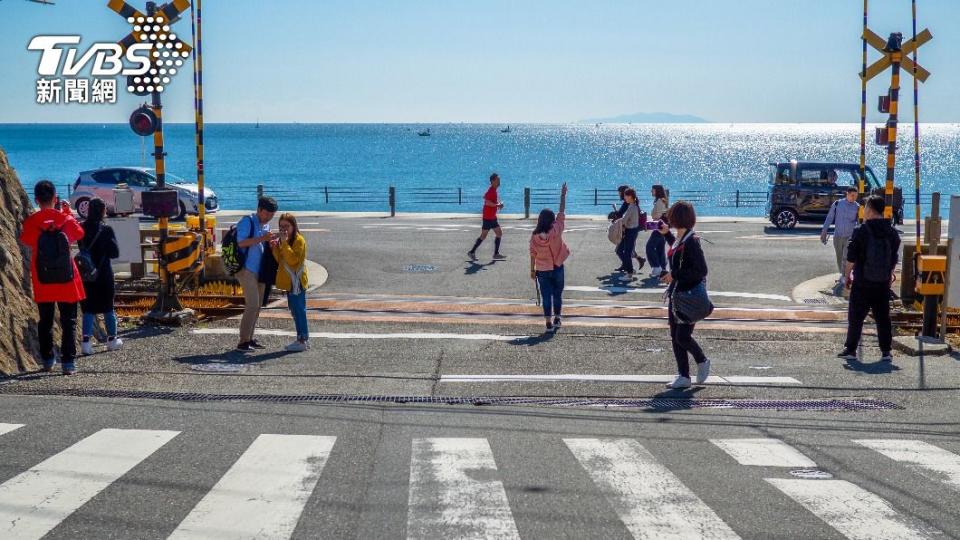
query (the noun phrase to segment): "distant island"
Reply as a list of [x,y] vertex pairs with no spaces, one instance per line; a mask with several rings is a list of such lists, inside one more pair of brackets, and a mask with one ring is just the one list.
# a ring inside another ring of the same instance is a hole
[[580,120],[581,123],[708,123],[709,121],[698,116],[682,114],[680,115],[661,112],[655,112],[651,113],[640,113],[628,114],[612,117]]

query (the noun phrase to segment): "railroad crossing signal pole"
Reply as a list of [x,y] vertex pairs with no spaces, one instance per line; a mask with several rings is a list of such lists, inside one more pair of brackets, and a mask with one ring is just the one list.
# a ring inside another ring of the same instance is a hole
[[118,43],[125,49],[135,43],[151,43],[153,47],[150,53],[151,63],[143,80],[132,79],[130,88],[138,95],[151,94],[150,108],[155,118],[153,129],[155,170],[157,181],[157,187],[142,194],[144,213],[158,218],[159,236],[158,269],[160,285],[157,298],[146,318],[163,323],[178,323],[193,316],[191,310],[184,310],[177,296],[172,274],[168,269],[167,247],[169,242],[168,218],[179,213],[179,199],[176,191],[167,189],[165,183],[165,159],[161,92],[170,79],[159,75],[176,74],[176,69],[161,67],[167,65],[172,66],[175,61],[166,59],[182,54],[187,56],[191,48],[179,39],[172,40],[173,35],[169,27],[190,4],[188,0],[174,0],[160,7],[153,1],[147,2],[145,15],[122,0],[109,0],[108,7],[135,25],[133,31]]
[[928,71],[912,61],[908,55],[919,47],[932,39],[932,34],[926,29],[914,38],[904,43],[900,33],[892,33],[886,41],[868,29],[864,29],[863,38],[866,43],[883,54],[882,58],[861,72],[860,77],[866,82],[891,67],[891,85],[887,96],[881,96],[879,110],[890,115],[885,128],[878,128],[876,142],[887,146],[887,169],[885,191],[886,204],[883,216],[889,219],[893,217],[893,204],[899,95],[901,66],[905,67],[919,81],[923,82],[931,75]]

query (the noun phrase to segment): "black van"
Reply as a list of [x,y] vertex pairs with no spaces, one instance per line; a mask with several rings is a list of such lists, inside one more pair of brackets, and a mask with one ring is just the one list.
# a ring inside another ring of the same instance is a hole
[[[778,229],[787,229],[795,227],[798,222],[823,222],[833,202],[844,197],[846,188],[850,186],[857,187],[860,179],[859,164],[841,163],[801,162],[793,160],[786,163],[770,163],[770,179],[769,194],[766,208],[769,219]],[[885,190],[868,166],[865,170],[865,192],[883,196]],[[902,189],[895,186],[894,197],[894,219],[897,224],[903,223],[903,204]]]

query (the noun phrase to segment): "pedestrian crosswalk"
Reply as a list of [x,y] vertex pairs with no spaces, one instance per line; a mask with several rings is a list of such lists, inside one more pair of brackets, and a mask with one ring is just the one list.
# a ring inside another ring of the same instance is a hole
[[[294,535],[311,498],[323,484],[331,467],[357,467],[350,449],[333,450],[350,439],[329,435],[259,434],[233,458],[223,474],[174,519],[163,534],[172,539],[289,538]],[[746,535],[732,512],[764,512],[746,505],[710,507],[718,503],[715,495],[698,493],[703,484],[689,482],[689,472],[678,471],[672,456],[658,453],[640,438],[561,437],[554,441],[561,454],[551,454],[557,475],[584,478],[583,495],[603,502],[611,515],[635,539],[736,539]],[[516,506],[519,494],[510,476],[524,460],[483,437],[414,437],[390,443],[409,450],[408,486],[399,496],[405,495],[405,529],[395,533],[408,538],[522,538],[528,505]],[[754,482],[750,490],[779,494],[795,513],[789,519],[818,521],[847,539],[906,539],[941,538],[946,534],[910,511],[844,472],[823,470],[812,456],[778,438],[712,438],[702,442],[710,462],[721,471],[719,481]],[[86,503],[115,489],[138,489],[136,482],[124,483],[124,476],[183,434],[179,431],[107,428],[89,434],[73,444],[38,457],[39,463],[0,483],[0,539],[13,540],[42,538],[73,514],[83,514]],[[891,467],[902,467],[901,473],[934,483],[954,497],[960,490],[960,459],[955,446],[912,439],[858,439],[846,441],[846,448]],[[0,452],[6,441],[30,431],[30,425],[0,422]],[[369,463],[350,473],[360,475],[370,471]],[[819,475],[790,474],[813,470]],[[302,530],[298,536],[320,536]]]

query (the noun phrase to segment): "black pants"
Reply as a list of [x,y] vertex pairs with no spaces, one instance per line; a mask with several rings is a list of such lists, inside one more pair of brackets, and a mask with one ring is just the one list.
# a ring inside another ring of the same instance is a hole
[[701,363],[706,361],[706,357],[702,349],[692,336],[695,325],[678,323],[674,316],[672,302],[669,307],[669,326],[672,346],[676,361],[679,376],[690,378],[689,361],[688,354],[693,356],[696,363]]
[[634,269],[632,260],[640,227],[629,229],[624,229],[623,233],[623,237],[617,248],[616,252],[621,261],[622,267],[627,273],[633,273]]
[[868,312],[872,312],[877,328],[879,346],[882,352],[890,352],[892,347],[892,325],[890,317],[890,296],[888,287],[865,287],[854,284],[851,290],[848,311],[848,329],[845,347],[851,350],[856,348],[860,341],[864,322]]
[[59,309],[60,322],[62,337],[60,351],[62,362],[73,362],[76,356],[77,303],[55,302],[48,303],[38,303],[39,313],[39,320],[38,325],[40,352],[43,360],[48,361],[53,358],[53,325],[55,308]]

